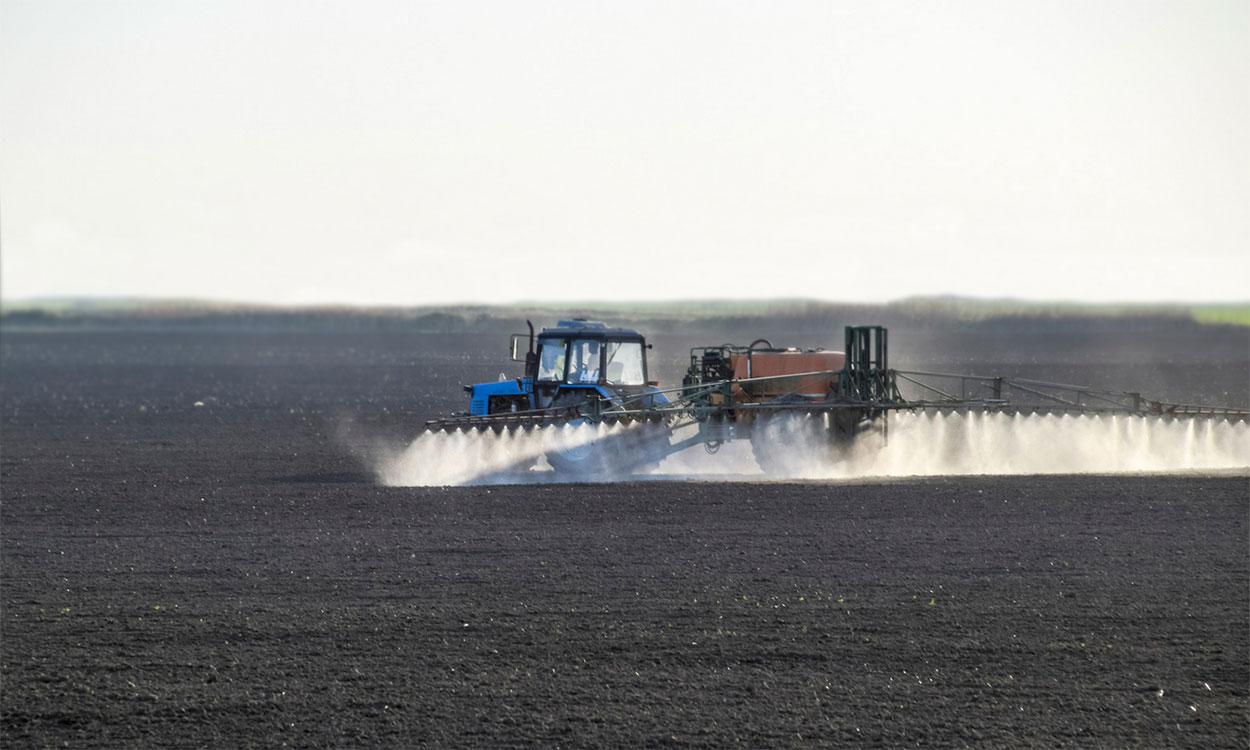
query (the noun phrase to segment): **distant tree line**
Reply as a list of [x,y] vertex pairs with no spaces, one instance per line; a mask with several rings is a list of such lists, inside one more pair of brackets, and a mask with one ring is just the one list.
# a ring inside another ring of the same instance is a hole
[[817,303],[765,306],[743,303],[751,312],[734,313],[732,303],[726,302],[698,314],[683,314],[651,308],[642,313],[632,312],[622,305],[614,309],[549,309],[538,307],[364,308],[260,308],[219,306],[210,308],[167,306],[123,308],[10,309],[0,313],[0,327],[11,330],[32,329],[214,330],[248,332],[315,331],[443,333],[524,333],[527,319],[540,329],[562,319],[579,317],[604,320],[612,324],[633,327],[650,334],[702,333],[731,337],[755,333],[827,334],[840,331],[844,325],[879,325],[916,331],[935,331],[1132,332],[1187,329],[1204,325],[1183,308],[1099,311],[1018,305],[1003,310],[985,309],[971,313],[969,306],[902,302],[882,305],[845,305]]

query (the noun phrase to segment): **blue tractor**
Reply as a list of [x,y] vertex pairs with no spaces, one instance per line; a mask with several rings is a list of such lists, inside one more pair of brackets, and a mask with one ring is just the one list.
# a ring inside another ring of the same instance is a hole
[[[844,459],[849,445],[867,435],[879,435],[883,445],[892,411],[986,414],[1072,414],[1177,419],[1250,420],[1250,412],[1243,407],[1171,404],[1143,398],[1142,394],[1003,377],[895,370],[887,366],[887,330],[880,326],[845,326],[843,352],[778,348],[761,338],[747,347],[728,345],[691,348],[690,367],[680,387],[662,391],[649,379],[645,338],[635,330],[580,319],[560,321],[557,326],[512,337],[512,360],[526,363],[522,378],[465,386],[471,397],[471,412],[427,421],[427,430],[532,430],[532,449],[516,461],[516,469],[529,469],[541,452],[555,471],[573,480],[644,474],[668,456],[700,444],[711,454],[728,441],[749,440],[757,464],[768,475],[793,476],[795,466],[824,465]],[[905,398],[900,384],[919,395]]]
[[[561,422],[573,427],[583,426],[592,415],[612,406],[651,409],[668,405],[669,400],[648,377],[645,337],[634,329],[609,327],[603,322],[575,319],[562,321],[537,333],[529,322],[528,348],[521,353],[526,334],[512,335],[512,360],[525,363],[524,375],[515,379],[464,386],[470,397],[470,417],[512,416],[522,417],[528,414],[545,423],[558,414]],[[554,447],[545,454],[552,467],[562,473],[587,476],[610,469],[637,468],[660,461],[667,452],[669,432],[665,426],[661,435],[638,432],[591,441],[582,440]]]

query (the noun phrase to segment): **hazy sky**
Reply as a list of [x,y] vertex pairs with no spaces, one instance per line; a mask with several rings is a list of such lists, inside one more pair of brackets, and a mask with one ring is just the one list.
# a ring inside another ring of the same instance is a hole
[[463,300],[799,297],[864,301],[943,293],[1081,300],[1248,300],[1250,284],[1250,4],[1243,0],[795,2],[309,2],[129,0],[4,0],[0,5],[0,268],[5,299],[45,295],[142,295],[262,301],[421,304]]

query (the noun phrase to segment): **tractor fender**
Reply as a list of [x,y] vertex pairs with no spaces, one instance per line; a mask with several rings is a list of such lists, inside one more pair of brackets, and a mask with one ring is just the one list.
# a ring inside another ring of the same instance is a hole
[[[655,408],[667,405],[671,402],[657,387],[647,386],[641,395],[630,397],[631,403],[634,407],[649,408]],[[623,400],[621,395],[615,392],[611,388],[599,385],[595,387],[602,397],[615,405],[619,405]]]
[[643,400],[644,406],[648,408],[655,408],[669,405],[671,402],[667,396],[657,387],[653,386],[647,386],[644,392],[646,394]]

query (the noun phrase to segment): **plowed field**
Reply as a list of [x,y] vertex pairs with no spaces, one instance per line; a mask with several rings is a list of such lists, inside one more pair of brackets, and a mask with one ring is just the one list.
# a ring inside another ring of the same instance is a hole
[[[410,438],[425,415],[461,409],[459,383],[495,379],[498,341],[441,337],[244,336],[204,333],[6,333],[3,340],[3,455],[0,459],[0,739],[5,747],[706,746],[1246,747],[1250,739],[1250,479],[1244,471],[1212,476],[986,476],[838,482],[663,482],[439,488],[380,487],[341,439],[344,420],[384,441]],[[1235,396],[1246,374],[1238,359],[1222,366]]]

